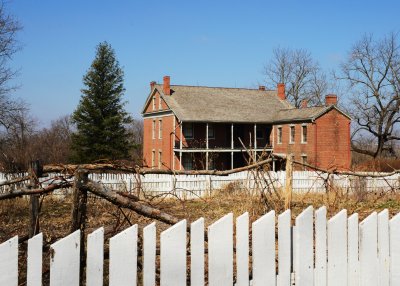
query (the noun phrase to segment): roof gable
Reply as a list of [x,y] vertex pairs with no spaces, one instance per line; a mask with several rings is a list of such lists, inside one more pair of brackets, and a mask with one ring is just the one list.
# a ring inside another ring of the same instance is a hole
[[280,99],[277,95],[277,91],[239,88],[231,88],[196,86],[171,85],[171,95],[164,95],[161,84],[155,84],[147,99],[141,114],[146,113],[146,109],[151,102],[151,99],[157,91],[161,98],[172,112],[176,115],[179,120],[193,122],[221,122],[244,123],[280,123],[300,121],[312,121],[320,117],[331,110],[335,109],[348,118],[352,118],[335,105],[300,108],[294,108],[288,101]]

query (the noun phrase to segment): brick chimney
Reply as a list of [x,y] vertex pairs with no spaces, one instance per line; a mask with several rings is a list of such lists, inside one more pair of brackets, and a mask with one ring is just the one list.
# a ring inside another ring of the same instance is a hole
[[264,91],[266,90],[265,86],[259,86],[259,90]]
[[170,95],[170,76],[164,76],[163,79],[163,93],[166,95]]
[[307,108],[308,106],[308,99],[307,101],[306,99],[302,101],[301,104],[301,108]]
[[285,84],[283,83],[278,83],[277,86],[278,93],[278,97],[283,100],[287,99],[286,98],[285,93]]
[[336,105],[337,103],[337,96],[334,94],[329,94],[325,96],[325,100],[326,106],[332,105]]
[[150,84],[150,90],[152,91],[153,90],[156,83],[155,81],[151,81]]

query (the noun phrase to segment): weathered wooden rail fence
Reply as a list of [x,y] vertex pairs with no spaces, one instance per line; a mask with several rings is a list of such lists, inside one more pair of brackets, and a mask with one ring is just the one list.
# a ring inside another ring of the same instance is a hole
[[[296,217],[292,228],[290,209],[276,216],[274,211],[269,212],[250,225],[248,212],[238,217],[235,224],[233,214],[228,214],[207,228],[208,240],[205,245],[204,219],[201,218],[190,224],[190,235],[187,231],[187,221],[183,220],[161,233],[159,246],[160,250],[157,255],[156,223],[152,223],[141,230],[135,225],[112,237],[109,242],[109,285],[114,286],[135,285],[142,283],[147,286],[156,284],[176,286],[183,285],[233,285],[248,285],[252,280],[252,285],[305,286],[319,285],[338,286],[348,285],[355,286],[400,286],[400,213],[390,219],[387,209],[379,213],[374,212],[359,223],[357,213],[348,217],[346,210],[341,211],[327,221],[325,206],[315,211],[310,206]],[[51,245],[50,257],[42,257],[42,233],[28,240],[27,271],[27,285],[31,286],[42,285],[42,259],[50,259],[50,286],[79,285],[80,269],[80,231],[77,231]],[[104,277],[104,230],[100,228],[87,236],[87,250],[86,285],[103,285]],[[18,236],[0,244],[0,285],[18,286]],[[143,244],[138,243],[139,232],[143,232]],[[138,264],[142,265],[139,271]]]
[[[144,175],[130,174],[95,173],[89,175],[89,178],[97,182],[101,182],[115,190],[123,190],[131,192],[137,190],[138,186],[144,191],[148,193],[158,193],[174,191],[177,195],[189,197],[198,196],[202,196],[214,190],[218,190],[225,187],[229,184],[235,184],[235,188],[242,188],[251,189],[258,188],[268,183],[277,188],[285,187],[286,177],[286,171],[271,172],[264,172],[256,174],[251,171],[243,171],[226,176],[206,175],[182,175],[160,174],[148,174]],[[394,174],[386,177],[356,177],[345,175],[330,175],[330,183],[342,189],[351,191],[361,189],[368,191],[377,191],[400,190],[400,174]],[[322,192],[326,191],[326,187],[328,174],[326,173],[311,171],[294,171],[292,176],[294,192]],[[10,178],[0,172],[0,183]],[[49,173],[48,177],[54,177],[61,174]],[[0,192],[6,190],[7,186],[0,186]],[[27,174],[19,174],[21,178]],[[46,177],[39,179],[42,181],[47,179]]]

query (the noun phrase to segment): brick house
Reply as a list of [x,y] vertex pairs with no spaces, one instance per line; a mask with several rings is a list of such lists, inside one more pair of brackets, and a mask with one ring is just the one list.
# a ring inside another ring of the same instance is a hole
[[[262,86],[257,89],[211,87],[174,85],[170,85],[170,76],[165,76],[162,84],[150,83],[151,90],[142,111],[144,122],[143,155],[143,164],[148,167],[175,170],[208,169],[229,169],[244,166],[253,160],[255,154],[258,158],[272,152],[279,154],[291,154],[294,159],[324,168],[348,169],[351,163],[350,146],[350,117],[336,106],[337,97],[333,95],[326,95],[326,106],[309,107],[305,104],[300,108],[295,108],[286,100],[284,84],[278,84],[277,90],[267,90]],[[280,168],[274,163],[272,168]]]

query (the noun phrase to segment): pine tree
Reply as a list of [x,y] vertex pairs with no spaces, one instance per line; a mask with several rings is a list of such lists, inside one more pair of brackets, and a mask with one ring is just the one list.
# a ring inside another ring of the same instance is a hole
[[129,135],[124,125],[131,121],[130,117],[124,109],[125,102],[121,101],[125,90],[123,83],[124,74],[115,56],[115,53],[110,44],[103,42],[98,45],[96,56],[83,80],[85,88],[81,90],[82,94],[79,105],[72,115],[72,120],[76,125],[77,131],[72,136],[72,161],[79,163],[89,163],[101,159],[112,160],[128,158],[128,152],[130,147],[129,140]]

